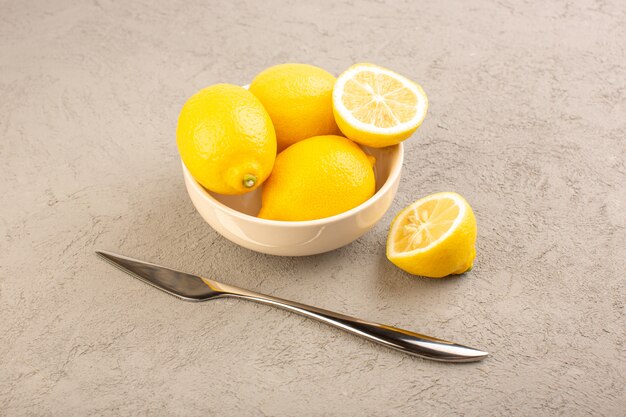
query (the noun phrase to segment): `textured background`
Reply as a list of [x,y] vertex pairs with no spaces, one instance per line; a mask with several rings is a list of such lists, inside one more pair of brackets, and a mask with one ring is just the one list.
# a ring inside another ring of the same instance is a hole
[[[76,1],[0,1],[0,237],[0,416],[172,415],[432,415],[510,415],[623,416],[626,405],[626,280],[626,8],[623,1],[536,1],[322,2]],[[185,99],[200,88],[216,82],[245,83],[266,66],[291,61],[314,63],[337,74],[354,62],[368,61],[387,66],[422,83],[432,105],[424,125],[408,143],[403,181],[393,207],[372,232],[345,248],[318,256],[291,259],[265,256],[240,248],[219,236],[195,212],[184,189],[174,138],[177,114]],[[392,351],[295,315],[242,301],[222,300],[198,305],[178,301],[116,270],[93,255],[99,247],[193,272],[211,274],[229,283],[419,331],[489,350],[493,355],[483,363],[458,366],[430,362]],[[384,257],[385,233],[394,213],[417,198],[444,189],[462,193],[475,209],[479,225],[475,270],[463,277],[436,281],[410,276],[392,266]]]

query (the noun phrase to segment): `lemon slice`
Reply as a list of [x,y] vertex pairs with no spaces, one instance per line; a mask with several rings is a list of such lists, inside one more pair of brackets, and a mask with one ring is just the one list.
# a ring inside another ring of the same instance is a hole
[[475,244],[477,233],[476,221],[472,209],[463,197],[454,192],[441,192],[418,200],[401,211],[392,222],[387,242],[387,257],[394,264],[409,273],[434,278],[438,278],[453,274],[461,274],[471,269],[475,255]]
[[372,64],[355,64],[338,77],[333,90],[333,109],[336,121],[343,134],[354,141],[370,147],[382,147],[396,144],[408,138],[420,125],[424,120],[428,106],[428,100],[426,94],[419,85],[392,71]]

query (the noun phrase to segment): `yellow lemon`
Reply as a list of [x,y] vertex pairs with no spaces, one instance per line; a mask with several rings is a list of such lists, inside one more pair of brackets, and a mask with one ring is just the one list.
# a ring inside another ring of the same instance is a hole
[[333,96],[334,113],[337,124],[344,135],[355,142],[372,147],[382,147],[396,144],[411,136],[424,120],[428,106],[427,97],[421,86],[390,70],[371,64],[355,64],[338,77],[334,87]]
[[477,233],[476,221],[472,209],[463,197],[454,192],[442,192],[425,197],[413,203],[401,211],[392,222],[387,242],[387,258],[397,266],[409,273],[434,278],[438,278],[453,274],[461,274],[471,269],[475,255],[475,244]]
[[311,220],[332,216],[349,210],[359,205],[371,197],[375,190],[375,179],[373,170],[374,158],[365,154],[359,146],[344,137],[328,135],[314,137],[303,140],[291,146],[277,156],[272,174],[263,186],[262,197],[262,207],[258,217],[266,219],[292,221]]
[[242,194],[256,188],[269,176],[275,160],[277,143],[274,129],[269,116],[257,98],[250,92],[239,86],[224,84],[219,84],[201,90],[191,97],[184,105],[179,116],[176,135],[179,152],[184,163],[194,178],[203,186],[211,191],[222,194]]
[[335,77],[321,68],[305,64],[289,63],[270,67],[257,75],[250,85],[250,91],[258,97],[268,112],[275,127],[279,152],[300,140],[319,135],[340,134],[333,115],[332,102],[332,92],[335,81]]

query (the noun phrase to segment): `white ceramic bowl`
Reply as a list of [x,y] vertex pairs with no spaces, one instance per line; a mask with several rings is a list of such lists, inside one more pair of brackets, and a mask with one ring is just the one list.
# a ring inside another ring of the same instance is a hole
[[286,256],[301,256],[322,253],[341,247],[354,241],[372,228],[376,222],[380,220],[391,205],[399,184],[403,160],[403,144],[379,149],[362,147],[365,152],[375,157],[376,192],[372,197],[360,205],[346,212],[322,219],[306,221],[279,221],[262,219],[255,217],[261,206],[261,187],[247,194],[235,196],[226,196],[207,191],[194,178],[182,163],[186,188],[196,209],[208,224],[224,237],[237,244],[252,250],[268,254]]

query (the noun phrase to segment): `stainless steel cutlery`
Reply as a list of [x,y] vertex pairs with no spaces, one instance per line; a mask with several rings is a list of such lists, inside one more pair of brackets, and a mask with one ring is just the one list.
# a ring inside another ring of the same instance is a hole
[[97,251],[99,255],[117,267],[148,284],[186,301],[205,301],[227,297],[240,298],[270,305],[318,320],[385,346],[410,354],[433,360],[447,362],[470,362],[479,361],[488,356],[487,352],[428,336],[382,324],[363,320],[327,310],[255,292],[229,285],[210,279],[174,270],[109,252]]

